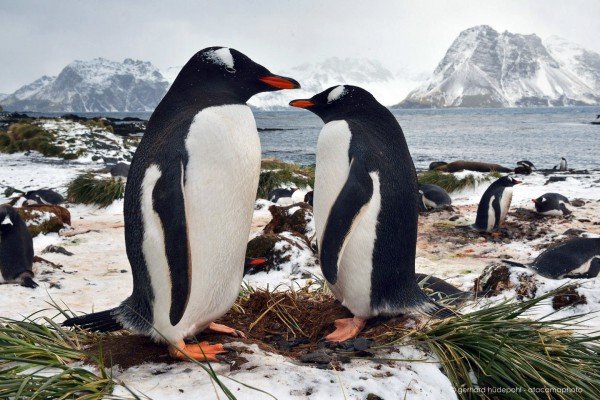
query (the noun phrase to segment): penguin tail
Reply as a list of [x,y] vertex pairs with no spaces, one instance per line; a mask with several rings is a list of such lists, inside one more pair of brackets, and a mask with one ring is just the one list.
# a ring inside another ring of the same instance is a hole
[[434,300],[426,294],[419,288],[418,293],[418,303],[415,308],[423,313],[438,319],[443,319],[454,316],[460,315],[460,314],[445,306],[440,304]]
[[21,286],[22,286],[33,289],[37,288],[39,285],[33,280],[31,276],[26,276],[22,277],[20,282]]
[[121,323],[118,322],[115,316],[117,312],[117,308],[104,311],[80,316],[67,319],[61,325],[65,327],[72,327],[76,326],[89,331],[96,332],[110,332],[124,329]]
[[517,262],[504,259],[503,258],[502,262],[511,266],[522,268],[528,268],[528,266],[522,263],[519,263]]

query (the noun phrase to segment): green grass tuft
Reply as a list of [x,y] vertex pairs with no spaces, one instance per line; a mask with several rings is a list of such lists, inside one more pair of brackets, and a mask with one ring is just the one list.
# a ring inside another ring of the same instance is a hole
[[93,204],[102,207],[107,207],[115,201],[124,197],[125,187],[124,181],[120,178],[114,178],[110,177],[102,178],[96,178],[94,174],[90,173],[86,173],[79,176],[69,183],[67,193],[67,197],[70,202],[85,204]]
[[267,160],[263,160],[261,168],[262,168],[259,181],[258,193],[257,194],[258,198],[267,198],[268,193],[274,189],[288,185],[294,185],[297,187],[305,187],[309,185],[314,188],[315,170],[313,166],[303,166],[287,163],[274,159]]
[[[553,291],[535,299],[524,302],[506,302],[463,315],[432,323],[428,328],[413,331],[407,336],[414,344],[428,347],[438,358],[461,399],[485,398],[545,399],[595,399],[600,391],[600,337],[596,331],[588,336],[571,330],[584,322],[576,316],[551,320],[547,318],[534,320],[522,318],[528,311],[553,297],[558,291]],[[566,387],[577,391],[565,392]],[[547,394],[541,390],[554,390]],[[521,390],[513,394],[512,389]],[[401,342],[406,343],[405,338]]]
[[8,153],[12,153],[24,151],[37,151],[48,157],[64,157],[65,148],[54,144],[56,138],[55,135],[32,123],[24,122],[20,122],[11,125],[6,132],[0,132],[0,152]]
[[419,184],[434,184],[440,186],[449,193],[466,188],[470,188],[474,187],[480,183],[494,180],[502,176],[500,173],[492,172],[482,177],[477,177],[474,175],[468,175],[463,178],[457,178],[454,174],[437,171],[427,171],[418,175],[418,180]]

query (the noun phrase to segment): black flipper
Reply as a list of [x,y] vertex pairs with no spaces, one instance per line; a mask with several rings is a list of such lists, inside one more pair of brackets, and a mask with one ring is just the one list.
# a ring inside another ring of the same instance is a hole
[[176,325],[181,319],[185,311],[190,294],[191,278],[191,256],[190,256],[183,188],[184,184],[184,166],[180,164],[162,171],[162,175],[156,184],[153,193],[153,205],[161,221],[164,235],[165,249],[171,277],[171,304],[169,316],[172,326]]
[[337,280],[338,264],[340,254],[362,208],[370,201],[373,191],[373,183],[364,164],[355,158],[352,160],[348,178],[332,207],[327,221],[320,250],[320,258],[322,270],[325,277],[329,283],[335,284]]
[[502,212],[500,204],[501,198],[502,197],[496,196],[495,196],[492,202],[491,206],[492,206],[494,210],[495,218],[493,228],[493,230],[499,229],[498,228],[501,222],[501,218]]
[[523,268],[529,268],[528,265],[521,263],[504,259],[503,258],[502,262],[511,266]]
[[117,308],[109,310],[66,319],[61,326],[70,327],[77,326],[93,332],[110,332],[123,329],[123,326],[118,322],[114,316],[117,312]]

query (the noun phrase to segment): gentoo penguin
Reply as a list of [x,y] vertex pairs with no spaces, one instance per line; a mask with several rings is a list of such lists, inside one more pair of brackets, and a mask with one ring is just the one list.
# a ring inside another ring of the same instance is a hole
[[490,232],[497,229],[506,218],[512,199],[512,191],[513,186],[521,182],[508,175],[498,179],[490,185],[483,195],[480,201],[477,212],[476,221],[473,228],[483,232]]
[[599,276],[600,272],[600,238],[575,238],[548,249],[543,252],[530,264],[523,264],[507,260],[502,260],[509,265],[524,267],[529,267],[533,269],[542,276],[553,279],[572,278],[593,278]]
[[111,310],[66,320],[65,326],[77,325],[94,330],[109,331],[123,328],[149,336],[157,342],[168,342],[171,357],[185,359],[181,349],[196,360],[216,360],[216,355],[224,351],[222,346],[203,343],[193,345],[185,344],[184,340],[206,329],[241,336],[239,331],[213,322],[229,310],[238,294],[243,275],[245,254],[259,178],[261,157],[260,143],[254,118],[246,102],[256,93],[300,87],[295,80],[275,75],[237,50],[224,47],[211,47],[198,52],[185,65],[152,115],[131,164],[125,196],[124,211],[126,247],[133,274],[133,294],[119,306]]
[[534,202],[537,213],[548,216],[567,216],[573,213],[567,208],[565,204],[570,204],[569,199],[562,195],[557,193],[547,193],[535,199],[532,199],[532,202]]
[[321,118],[325,124],[318,137],[314,205],[314,214],[322,271],[333,293],[355,317],[335,321],[336,330],[325,338],[330,341],[343,341],[356,336],[363,328],[367,319],[380,315],[391,316],[417,311],[444,316],[451,315],[450,311],[433,302],[419,287],[415,278],[415,260],[417,229],[418,192],[416,172],[402,130],[394,116],[367,91],[356,86],[342,85],[332,87],[308,99],[290,101],[291,106],[307,109]]
[[32,238],[24,221],[13,207],[8,205],[0,205],[0,282],[15,282],[30,288],[35,288],[39,285],[32,279],[34,275],[32,268],[34,255]]
[[562,157],[559,164],[552,169],[562,171],[567,171],[567,162],[566,158]]
[[421,209],[434,209],[441,208],[446,206],[450,206],[452,202],[451,198],[445,190],[439,186],[434,184],[424,184],[419,186],[420,201],[422,205]]
[[525,167],[527,167],[532,170],[535,170],[536,168],[532,162],[527,160],[522,160],[517,162],[517,165]]
[[288,188],[278,188],[273,190],[268,193],[268,200],[274,203],[278,203],[279,199],[286,198],[291,198],[294,193],[299,189],[294,187],[290,187]]
[[26,205],[32,205],[36,204],[45,205],[56,205],[64,203],[65,201],[64,197],[58,193],[52,190],[46,189],[41,189],[39,190],[29,191],[24,194],[24,196],[27,200],[25,202]]
[[311,206],[313,206],[314,191],[310,191],[306,193],[304,197],[304,202],[310,205]]
[[478,293],[466,292],[440,278],[434,276],[421,273],[416,273],[415,276],[418,283],[425,290],[430,293],[429,295],[435,299],[450,305],[459,305],[478,296]]

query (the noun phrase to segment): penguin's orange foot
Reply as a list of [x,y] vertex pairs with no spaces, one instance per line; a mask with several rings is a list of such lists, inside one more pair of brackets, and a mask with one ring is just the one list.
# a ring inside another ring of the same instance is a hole
[[341,342],[350,339],[355,338],[359,334],[366,324],[366,320],[358,317],[348,318],[335,320],[334,324],[336,328],[336,330],[324,338],[328,341],[335,342]]
[[246,338],[246,336],[243,332],[227,326],[225,325],[212,322],[213,323],[210,323],[207,329],[213,332],[227,334],[235,337]]
[[177,346],[169,346],[169,355],[173,358],[185,361],[189,360],[189,358],[199,361],[211,361],[216,362],[220,361],[215,357],[219,354],[228,352],[224,349],[222,344],[211,345],[207,342],[204,342],[192,344],[186,344],[182,342]]

